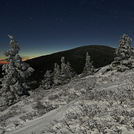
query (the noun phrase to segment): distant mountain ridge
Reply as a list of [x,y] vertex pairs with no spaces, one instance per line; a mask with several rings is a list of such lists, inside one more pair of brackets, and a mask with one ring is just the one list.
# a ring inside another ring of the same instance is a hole
[[[32,75],[29,79],[32,80],[41,81],[42,78],[43,80],[44,75],[47,70],[53,70],[54,66],[54,63],[58,63],[59,65],[61,64],[60,60],[63,55],[65,58],[66,63],[67,61],[70,62],[71,66],[77,74],[80,74],[82,71],[85,65],[85,62],[86,52],[88,52],[90,56],[92,61],[93,61],[93,65],[97,68],[110,64],[113,60],[114,58],[115,48],[112,48],[108,46],[98,45],[89,45],[87,46],[83,46],[76,48],[68,50],[55,53],[48,55],[46,55],[38,57],[25,61],[26,62],[32,67],[36,70],[34,72]],[[0,77],[2,77],[1,71],[2,69],[0,69]],[[1,65],[0,67],[1,68]]]
[[90,45],[86,46],[83,46],[76,48],[70,50],[64,51],[59,52],[48,55],[42,56],[25,61],[32,67],[36,70],[35,71],[32,76],[31,78],[35,78],[36,80],[38,79],[42,79],[47,69],[48,70],[53,70],[54,66],[54,63],[58,63],[59,65],[61,64],[60,60],[63,55],[65,57],[65,62],[69,61],[71,65],[72,68],[79,74],[81,73],[84,67],[85,63],[86,52],[88,52],[90,56],[92,61],[93,61],[93,65],[97,68],[110,64],[114,59],[115,48],[112,48],[108,46],[98,45]]

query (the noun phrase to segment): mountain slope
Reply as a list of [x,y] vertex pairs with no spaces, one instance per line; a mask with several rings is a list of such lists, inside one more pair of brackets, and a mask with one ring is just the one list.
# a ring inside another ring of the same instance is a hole
[[[103,75],[101,75],[101,70],[94,75],[90,75],[86,77],[81,78],[77,78],[73,80],[69,83],[58,87],[54,89],[47,90],[37,89],[33,91],[29,97],[22,100],[14,105],[10,107],[5,111],[1,112],[0,121],[1,119],[0,125],[6,130],[6,134],[16,134],[20,133],[32,134],[32,132],[36,134],[52,134],[56,133],[60,134],[64,133],[69,134],[73,133],[78,134],[78,133],[85,134],[85,133],[90,134],[90,133],[95,134],[107,133],[110,134],[134,134],[134,111],[133,107],[134,101],[133,82],[134,78],[134,70],[127,71],[122,73],[114,71],[110,71]],[[38,103],[38,108],[34,106],[39,101],[42,103],[44,107],[41,107]],[[49,108],[48,112],[44,112],[48,109]]]

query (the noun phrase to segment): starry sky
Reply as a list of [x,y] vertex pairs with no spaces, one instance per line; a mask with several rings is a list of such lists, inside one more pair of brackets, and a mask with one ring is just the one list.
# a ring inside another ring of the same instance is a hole
[[113,47],[117,47],[120,37],[124,34],[126,34],[134,40],[134,0],[1,0],[0,3],[0,63],[6,58],[2,53],[9,49],[9,44],[10,40],[7,35],[13,35],[14,39],[18,42],[21,50],[19,54],[24,59],[28,59],[57,52],[66,50],[82,46],[89,45],[104,45]]

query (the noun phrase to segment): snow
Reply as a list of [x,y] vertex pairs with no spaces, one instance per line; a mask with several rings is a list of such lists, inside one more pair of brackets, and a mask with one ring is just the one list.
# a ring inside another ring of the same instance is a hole
[[[56,110],[58,109],[53,110],[46,114],[38,118],[28,122],[23,126],[19,129],[13,132],[11,133],[13,134],[27,134],[33,132],[39,133],[44,130],[47,129],[46,125],[50,127],[51,126],[51,122],[54,120],[61,118],[67,109],[68,107],[68,105],[65,106],[61,109],[63,110]],[[7,133],[9,132],[5,133],[6,134],[12,134],[10,133],[12,132]]]
[[[27,98],[22,99],[21,101],[8,108],[0,114],[7,115],[11,112],[16,111],[15,115],[6,119],[0,123],[0,127],[6,130],[5,134],[32,134],[32,132],[36,134],[51,134],[56,133],[60,134],[64,132],[68,134],[72,133],[79,134],[77,133],[85,134],[83,133],[92,134],[100,134],[104,131],[110,134],[114,133],[115,134],[119,131],[123,134],[134,134],[134,126],[132,126],[132,122],[134,125],[134,96],[133,91],[134,83],[133,85],[134,77],[134,72],[133,70],[122,72],[110,71],[102,75],[101,71],[105,69],[102,67],[96,74],[87,76],[82,78],[76,78],[69,83],[58,87],[47,90],[43,90],[39,88],[35,90],[37,91],[29,93],[32,95]],[[42,109],[37,109],[36,105],[39,100],[43,106]]]

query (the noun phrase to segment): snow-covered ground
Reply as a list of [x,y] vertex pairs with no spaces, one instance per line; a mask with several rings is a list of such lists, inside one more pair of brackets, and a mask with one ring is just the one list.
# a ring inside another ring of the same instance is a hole
[[80,134],[134,134],[134,83],[133,85],[134,77],[134,70],[132,70],[121,73],[113,71],[110,71],[102,75],[101,72],[105,67],[98,72],[94,75],[89,76],[81,78],[76,78],[66,85],[60,86],[54,89],[47,90],[37,89],[33,92],[30,92],[31,96],[23,99],[19,102],[0,113],[0,131],[1,133],[5,131],[5,134],[72,134],[70,133]]

